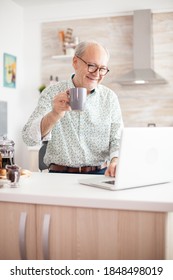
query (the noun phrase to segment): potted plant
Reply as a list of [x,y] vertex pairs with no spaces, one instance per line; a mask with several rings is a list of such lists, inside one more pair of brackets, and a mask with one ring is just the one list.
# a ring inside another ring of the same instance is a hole
[[40,93],[47,87],[45,86],[47,85],[44,84],[40,85],[40,87],[38,89]]

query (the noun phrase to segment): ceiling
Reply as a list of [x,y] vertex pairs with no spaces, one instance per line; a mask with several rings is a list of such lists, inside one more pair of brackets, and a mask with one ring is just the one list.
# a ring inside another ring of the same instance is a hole
[[[172,9],[173,11],[173,0],[146,0],[141,2],[138,0],[120,0],[122,1],[116,0],[110,0],[113,1],[115,7],[115,3],[118,11],[120,9],[125,10],[125,7],[131,7],[130,11],[131,10],[143,8],[141,9],[152,9],[157,10]],[[67,3],[75,3],[78,1],[87,3],[86,2],[94,3],[92,2],[101,2],[98,0],[11,0],[14,2],[24,8],[34,7],[39,6],[48,6]],[[99,4],[105,4],[109,2],[108,0],[105,0],[105,3],[103,2]],[[142,4],[142,8],[141,6]],[[123,9],[122,8],[123,5]]]
[[83,0],[11,0],[14,2],[24,8],[31,7],[39,6],[52,5],[56,5],[62,3],[67,3],[79,1],[85,1]]

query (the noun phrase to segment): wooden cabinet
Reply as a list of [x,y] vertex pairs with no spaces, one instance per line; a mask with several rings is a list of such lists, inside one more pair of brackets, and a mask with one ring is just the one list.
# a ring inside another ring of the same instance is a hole
[[35,207],[34,205],[17,203],[4,202],[0,202],[0,260],[6,260],[15,259],[13,260],[22,259],[36,259],[36,238]]
[[127,211],[87,208],[51,206],[37,206],[37,223],[38,227],[37,234],[37,241],[38,259],[90,259],[103,259],[164,259],[165,257],[164,247],[165,243],[165,214],[163,213]]
[[132,211],[75,207],[40,205],[4,202],[0,202],[0,219],[1,223],[0,238],[0,259],[64,259],[76,260],[79,259],[93,259],[98,260],[111,259],[156,259],[165,259],[165,243],[166,213],[138,211]]
[[130,190],[129,195],[125,192],[106,192],[92,188],[91,190],[78,184],[78,179],[83,175],[61,174],[49,174],[42,172],[33,172],[32,176],[23,181],[20,188],[2,188],[0,191],[0,259],[45,259],[96,260],[114,259],[123,260],[130,259],[142,260],[173,259],[173,244],[172,240],[173,230],[173,212],[172,202],[173,192],[172,183],[167,185],[150,188],[142,188],[138,191],[134,190]]

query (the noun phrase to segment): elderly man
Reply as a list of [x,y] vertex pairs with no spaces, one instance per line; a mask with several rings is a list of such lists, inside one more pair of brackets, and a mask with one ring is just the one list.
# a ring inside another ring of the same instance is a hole
[[[70,80],[64,81],[60,81],[53,85],[48,86],[42,93],[39,100],[38,105],[30,117],[23,129],[23,140],[28,145],[35,145],[43,141],[48,140],[47,150],[44,159],[45,164],[48,166],[50,172],[76,173],[95,174],[104,174],[107,176],[115,176],[120,140],[123,124],[120,106],[116,94],[110,89],[100,84],[109,71],[108,66],[109,54],[106,48],[94,41],[80,42],[75,50],[75,54],[72,63],[75,72],[72,76]],[[75,87],[82,87],[87,89],[87,98],[84,111],[72,111],[69,102],[68,90]]]

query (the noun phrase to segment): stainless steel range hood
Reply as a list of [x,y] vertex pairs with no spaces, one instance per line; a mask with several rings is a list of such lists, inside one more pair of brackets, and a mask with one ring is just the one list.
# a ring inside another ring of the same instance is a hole
[[153,70],[152,60],[153,56],[152,51],[153,51],[152,44],[152,27],[151,10],[139,10],[134,12],[133,23],[133,70],[127,73],[123,76],[119,78],[116,82],[122,85],[146,84],[164,84],[168,82],[163,78]]

